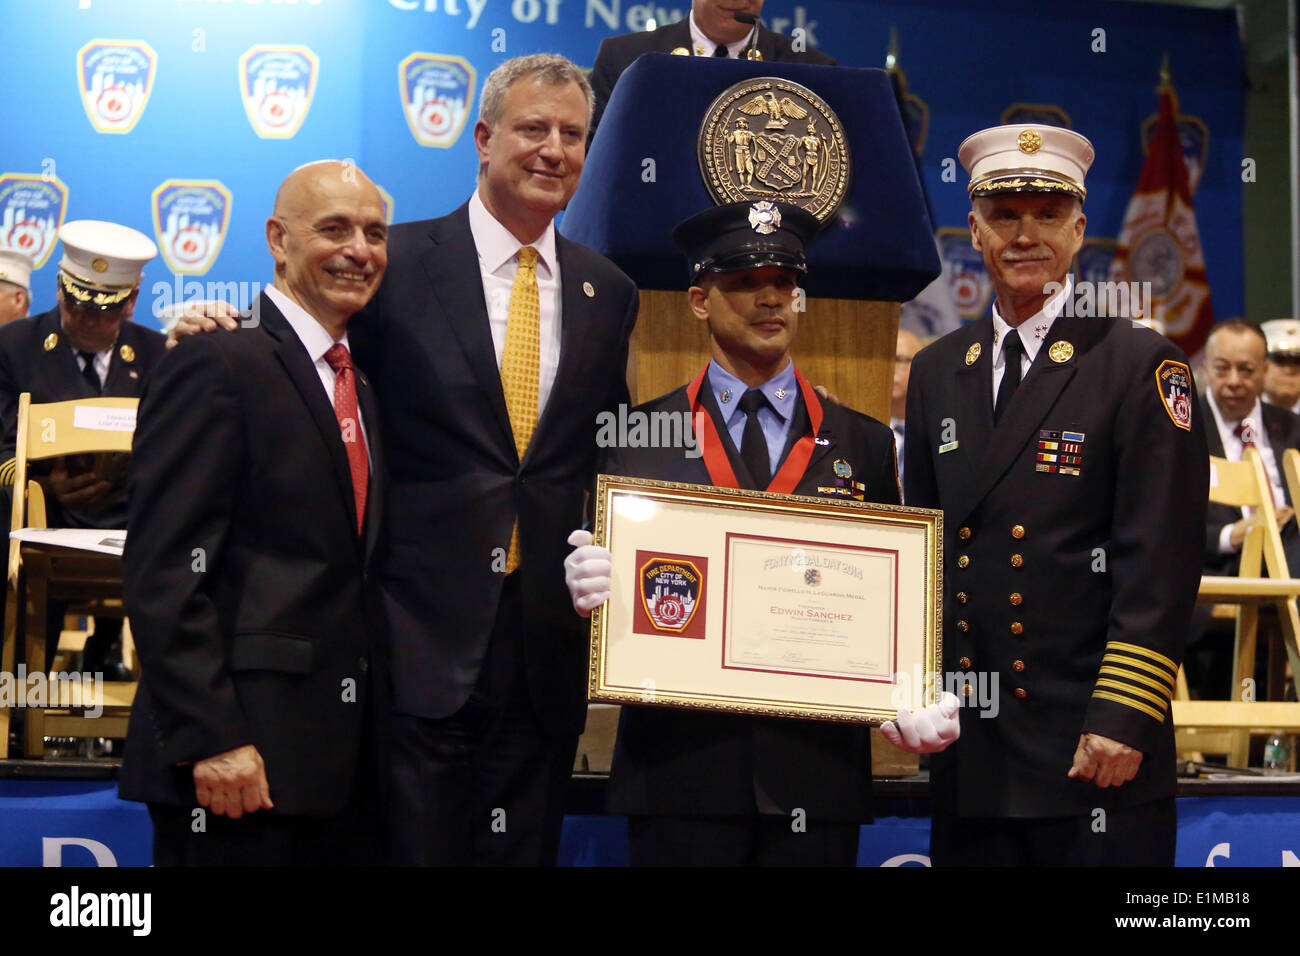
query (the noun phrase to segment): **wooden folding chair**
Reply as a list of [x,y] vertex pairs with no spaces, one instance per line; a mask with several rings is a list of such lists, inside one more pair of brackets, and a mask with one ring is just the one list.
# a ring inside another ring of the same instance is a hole
[[[1300,648],[1296,645],[1300,627],[1296,598],[1300,593],[1300,581],[1291,578],[1277,525],[1271,490],[1263,463],[1256,449],[1248,447],[1241,463],[1211,456],[1210,502],[1254,509],[1253,520],[1243,545],[1238,576],[1202,576],[1197,602],[1236,605],[1233,688],[1237,694],[1253,677],[1260,605],[1276,607],[1283,641],[1294,675],[1300,675]],[[1243,767],[1248,763],[1250,733],[1300,727],[1300,704],[1267,703],[1255,701],[1189,701],[1185,674],[1180,670],[1173,709],[1180,753],[1191,753],[1196,760],[1201,752],[1227,752],[1229,765]]]
[[[2,658],[4,670],[11,675],[17,646],[24,645],[27,674],[44,672],[47,601],[63,599],[90,604],[87,611],[105,616],[121,615],[121,557],[10,539]],[[28,462],[74,454],[130,451],[134,430],[96,418],[115,411],[134,411],[139,404],[136,398],[93,398],[32,405],[29,392],[20,395],[15,453],[11,530],[47,527],[43,486],[28,477]],[[44,755],[44,736],[123,737],[136,686],[134,682],[97,682],[98,700],[105,712],[93,720],[80,712],[88,702],[73,694],[69,681],[50,681],[48,707],[26,707],[25,753],[28,758]],[[7,756],[10,710],[0,709],[0,757]]]

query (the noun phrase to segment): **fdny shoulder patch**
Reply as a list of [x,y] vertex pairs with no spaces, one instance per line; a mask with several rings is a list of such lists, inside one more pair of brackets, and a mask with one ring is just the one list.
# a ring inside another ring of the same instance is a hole
[[1171,360],[1164,360],[1156,370],[1157,388],[1166,410],[1174,424],[1181,429],[1190,431],[1192,418],[1191,374],[1187,364]]

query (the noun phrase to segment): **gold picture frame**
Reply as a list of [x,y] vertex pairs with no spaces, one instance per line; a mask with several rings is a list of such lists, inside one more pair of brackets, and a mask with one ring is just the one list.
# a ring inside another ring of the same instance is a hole
[[851,500],[787,495],[600,474],[597,489],[593,540],[612,551],[612,597],[592,613],[588,698],[593,701],[874,724],[894,718],[899,704],[914,708],[936,702],[942,685],[942,511]]

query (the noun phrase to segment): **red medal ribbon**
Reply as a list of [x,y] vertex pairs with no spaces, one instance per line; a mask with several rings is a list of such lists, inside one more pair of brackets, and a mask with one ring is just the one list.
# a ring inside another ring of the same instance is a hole
[[[822,407],[815,391],[795,367],[794,371],[808,414],[812,429],[800,438],[791,450],[784,463],[765,491],[791,495],[803,476],[815,447],[815,437],[819,432],[823,417]],[[708,369],[707,365],[688,386],[687,396],[692,415],[692,429],[696,421],[702,421],[704,434],[696,436],[712,485],[736,489],[739,485],[712,417],[702,409],[699,397]]]

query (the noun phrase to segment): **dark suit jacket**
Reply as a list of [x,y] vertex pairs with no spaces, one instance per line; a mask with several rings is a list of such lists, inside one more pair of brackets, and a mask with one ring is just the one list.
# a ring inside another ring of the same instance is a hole
[[625,369],[629,337],[637,315],[637,293],[632,281],[604,257],[557,234],[556,250],[561,276],[561,348],[557,376],[522,463],[518,460],[494,352],[478,261],[465,205],[447,217],[395,226],[388,235],[388,268],[378,293],[349,331],[359,361],[374,377],[387,438],[392,485],[383,573],[394,664],[395,706],[400,713],[434,719],[453,715],[469,698],[485,656],[504,582],[505,556],[514,522],[519,521],[524,629],[522,642],[532,703],[540,723],[552,733],[578,734],[585,723],[586,626],[573,611],[563,576],[568,534],[583,523],[584,496],[596,470],[596,415],[627,400]]
[[365,712],[379,688],[372,659],[382,650],[381,609],[369,583],[385,496],[380,415],[367,379],[361,371],[354,377],[372,463],[363,536],[359,538],[351,476],[338,421],[308,353],[269,298],[261,296],[260,327],[188,337],[165,357],[144,395],[134,440],[135,469],[124,568],[124,593],[143,672],[130,720],[120,791],[128,799],[194,806],[192,767],[179,765],[253,743],[263,757],[272,799],[280,813],[332,814],[349,800],[360,753]]
[[[1242,517],[1241,509],[1210,502],[1207,510],[1205,540],[1205,569],[1207,573],[1226,575],[1237,574],[1239,559],[1237,554],[1224,555],[1219,553],[1219,534],[1225,525],[1233,523]],[[1282,470],[1282,457],[1287,448],[1300,448],[1300,417],[1283,408],[1261,401],[1263,425],[1274,453],[1278,469]],[[1208,402],[1202,397],[1200,404],[1210,456],[1224,457],[1224,446]],[[1288,545],[1296,536],[1296,525],[1293,519],[1282,529]],[[1283,479],[1283,492],[1287,505],[1292,505],[1289,489]],[[1288,548],[1288,563],[1291,563],[1294,545]]]
[[[0,326],[0,426],[4,431],[0,444],[0,462],[14,457],[19,397],[22,392],[30,392],[34,403],[52,402],[97,396],[78,368],[75,352],[62,328],[58,307],[41,315],[29,317]],[[166,351],[164,335],[129,321],[123,323],[110,362],[108,374],[100,395],[110,397],[139,397],[150,374]],[[61,509],[53,495],[45,496],[50,526],[125,528],[127,515],[125,488],[104,510],[92,514]],[[49,465],[36,462],[31,470],[38,475],[48,471]],[[57,344],[47,351],[45,343],[51,335],[57,336]],[[128,349],[130,362],[121,354],[124,347]]]
[[[610,811],[623,814],[714,815],[745,815],[754,813],[756,786],[767,796],[766,811],[787,814],[801,807],[816,821],[869,822],[871,786],[870,738],[866,727],[801,720],[752,717],[650,707],[623,706],[607,798]],[[826,401],[818,444],[795,494],[816,496],[818,486],[836,486],[833,463],[843,459],[853,468],[853,478],[866,483],[866,500],[897,504],[899,500],[892,431],[885,425],[850,409]],[[703,458],[687,458],[680,448],[623,448],[609,452],[601,468],[608,473],[709,485],[710,478]],[[741,487],[754,486],[719,417],[709,389],[702,389],[703,406],[713,415]],[[646,412],[688,413],[685,386],[639,407]],[[802,401],[783,458],[810,426]]]
[[[998,427],[992,423],[992,318],[985,318],[942,338],[914,357],[908,395],[904,470],[907,504],[945,509],[944,668],[983,677],[987,691],[996,678],[996,714],[963,707],[960,740],[931,761],[935,812],[994,817],[1044,817],[1089,813],[1094,808],[1135,804],[1174,794],[1174,730],[1167,710],[1199,581],[1208,478],[1206,442],[1190,373],[1178,412],[1188,416],[1188,428],[1180,427],[1162,397],[1157,371],[1187,359],[1169,340],[1128,320],[1058,317]],[[1114,738],[1145,753],[1136,779],[1106,790],[1066,776],[1082,732]],[[1079,475],[1053,472],[1051,441],[1078,443]],[[1082,432],[1076,440],[1051,433]]]
[[[654,52],[669,53],[678,48],[694,49],[688,19],[683,19],[651,31],[640,31],[607,38],[601,42],[590,76],[594,97],[594,112],[590,131],[593,135],[618,78],[642,54]],[[834,59],[814,48],[795,53],[790,38],[760,25],[757,47],[765,62],[801,62],[822,65],[835,65]]]

